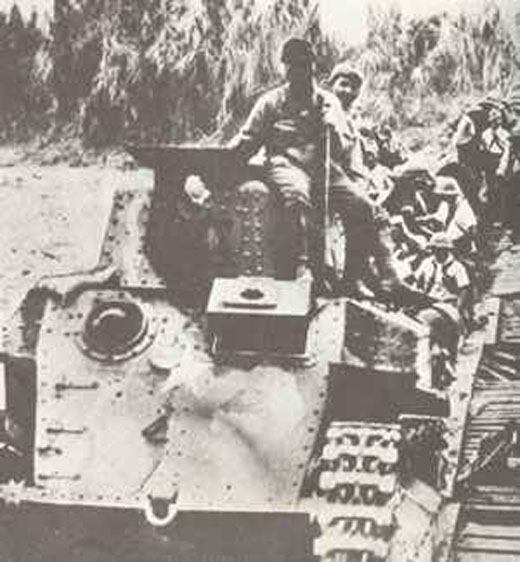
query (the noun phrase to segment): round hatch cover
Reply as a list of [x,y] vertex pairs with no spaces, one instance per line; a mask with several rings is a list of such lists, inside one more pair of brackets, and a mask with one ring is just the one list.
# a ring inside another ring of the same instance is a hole
[[88,315],[83,327],[82,338],[85,350],[89,355],[102,360],[121,360],[133,355],[140,343],[144,340],[148,330],[148,321],[141,306],[135,302],[110,300],[96,303]]

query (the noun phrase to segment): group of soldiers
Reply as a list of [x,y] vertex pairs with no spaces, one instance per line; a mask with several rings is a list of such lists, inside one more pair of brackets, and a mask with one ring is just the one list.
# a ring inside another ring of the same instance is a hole
[[[293,38],[284,43],[281,59],[285,69],[286,83],[266,93],[258,99],[245,123],[229,146],[243,161],[247,161],[262,148],[265,153],[264,178],[266,186],[279,198],[283,223],[286,230],[283,241],[285,261],[294,265],[293,276],[299,280],[315,280],[320,274],[316,272],[311,232],[316,221],[316,190],[326,190],[325,212],[339,217],[344,227],[346,244],[342,292],[353,295],[358,289],[357,284],[369,270],[376,270],[379,288],[390,293],[398,282],[392,263],[392,247],[388,219],[382,208],[368,198],[362,181],[364,173],[363,151],[359,132],[354,123],[352,112],[362,84],[362,76],[350,67],[340,65],[333,70],[327,90],[317,84],[315,74],[315,56],[311,44],[304,40]],[[201,189],[200,178],[189,177],[184,189],[192,199],[200,199]]]
[[[484,205],[494,206],[497,179],[511,173],[511,144],[503,130],[504,110],[488,98],[478,106],[488,113],[485,127],[474,112],[468,112],[461,120],[453,142],[460,160],[454,170],[449,165],[436,172],[407,163],[388,128],[368,128],[360,126],[356,106],[363,82],[361,73],[346,63],[340,63],[333,69],[325,89],[317,84],[315,73],[315,56],[311,43],[293,37],[284,44],[281,59],[285,69],[286,82],[261,96],[230,146],[245,163],[262,148],[265,152],[264,185],[279,199],[285,234],[281,242],[287,262],[293,264],[292,276],[297,279],[322,282],[328,266],[326,244],[319,247],[323,261],[316,260],[314,225],[321,220],[323,229],[327,228],[327,217],[335,216],[342,226],[344,234],[344,266],[340,276],[340,293],[356,298],[372,298],[400,305],[417,302],[417,295],[453,305],[468,331],[479,326],[472,309],[475,298],[470,256],[475,254],[477,222]],[[200,178],[189,177],[184,188],[193,200],[201,194]],[[484,163],[479,145],[483,142],[490,144],[485,153],[500,156]]]
[[520,169],[518,155],[520,132],[516,120],[517,111],[507,98],[489,96],[468,109],[460,120],[453,139],[453,146],[456,152],[458,161],[464,168],[467,174],[467,193],[476,211],[484,221],[499,223],[517,232],[514,209],[517,205],[517,196],[515,187]]

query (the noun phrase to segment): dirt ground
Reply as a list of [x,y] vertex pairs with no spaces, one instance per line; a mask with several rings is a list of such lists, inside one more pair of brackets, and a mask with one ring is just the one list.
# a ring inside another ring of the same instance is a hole
[[85,269],[96,265],[101,243],[111,206],[113,194],[116,189],[141,185],[152,182],[152,174],[150,170],[122,171],[110,166],[96,166],[73,168],[67,165],[43,166],[20,162],[16,150],[0,147],[0,270],[0,314],[8,318],[25,294],[41,276]]

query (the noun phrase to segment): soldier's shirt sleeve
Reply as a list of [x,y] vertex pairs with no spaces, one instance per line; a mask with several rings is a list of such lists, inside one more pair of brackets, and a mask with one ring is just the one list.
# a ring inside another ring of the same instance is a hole
[[[331,123],[333,132],[332,155],[333,159],[343,167],[352,169],[352,164],[358,160],[355,156],[357,140],[357,134],[353,123],[345,112],[336,96],[332,94],[328,94],[326,101],[328,106],[329,116],[329,123]],[[361,171],[357,169],[354,171]]]
[[345,113],[338,99],[332,94],[327,101],[330,105],[330,109],[333,120],[333,129],[337,136],[340,143],[340,150],[349,150],[353,147],[356,137],[355,130],[353,124]]
[[502,145],[502,149],[503,149],[498,166],[496,170],[496,174],[505,176],[510,168],[511,156],[511,142],[509,133],[505,130],[500,138]]
[[469,142],[475,137],[476,133],[475,125],[472,119],[467,115],[463,115],[458,124],[457,129],[455,133],[452,141],[454,146],[463,146]]
[[461,290],[469,286],[471,282],[466,268],[461,262],[454,262],[450,272],[452,278],[457,288],[457,290]]
[[251,156],[257,152],[266,141],[269,127],[272,121],[273,112],[275,107],[275,101],[271,92],[259,98],[253,107],[245,123],[242,127],[237,135],[229,142],[229,147],[239,150],[246,156]]

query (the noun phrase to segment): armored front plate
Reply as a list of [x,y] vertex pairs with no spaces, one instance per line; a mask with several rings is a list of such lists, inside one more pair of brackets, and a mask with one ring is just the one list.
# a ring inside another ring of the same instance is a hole
[[[38,381],[35,456],[34,461],[36,490],[48,501],[129,505],[150,493],[159,494],[179,487],[181,504],[196,508],[209,509],[291,505],[296,502],[304,473],[318,429],[325,401],[328,362],[339,358],[343,335],[343,307],[332,302],[316,319],[309,331],[312,353],[308,363],[252,361],[246,365],[217,364],[211,359],[202,325],[158,296],[104,290],[84,292],[75,303],[64,309],[56,305],[49,305],[44,315],[38,349]],[[113,360],[102,361],[86,349],[83,333],[87,316],[95,305],[120,299],[142,305],[148,328],[133,350]]]

